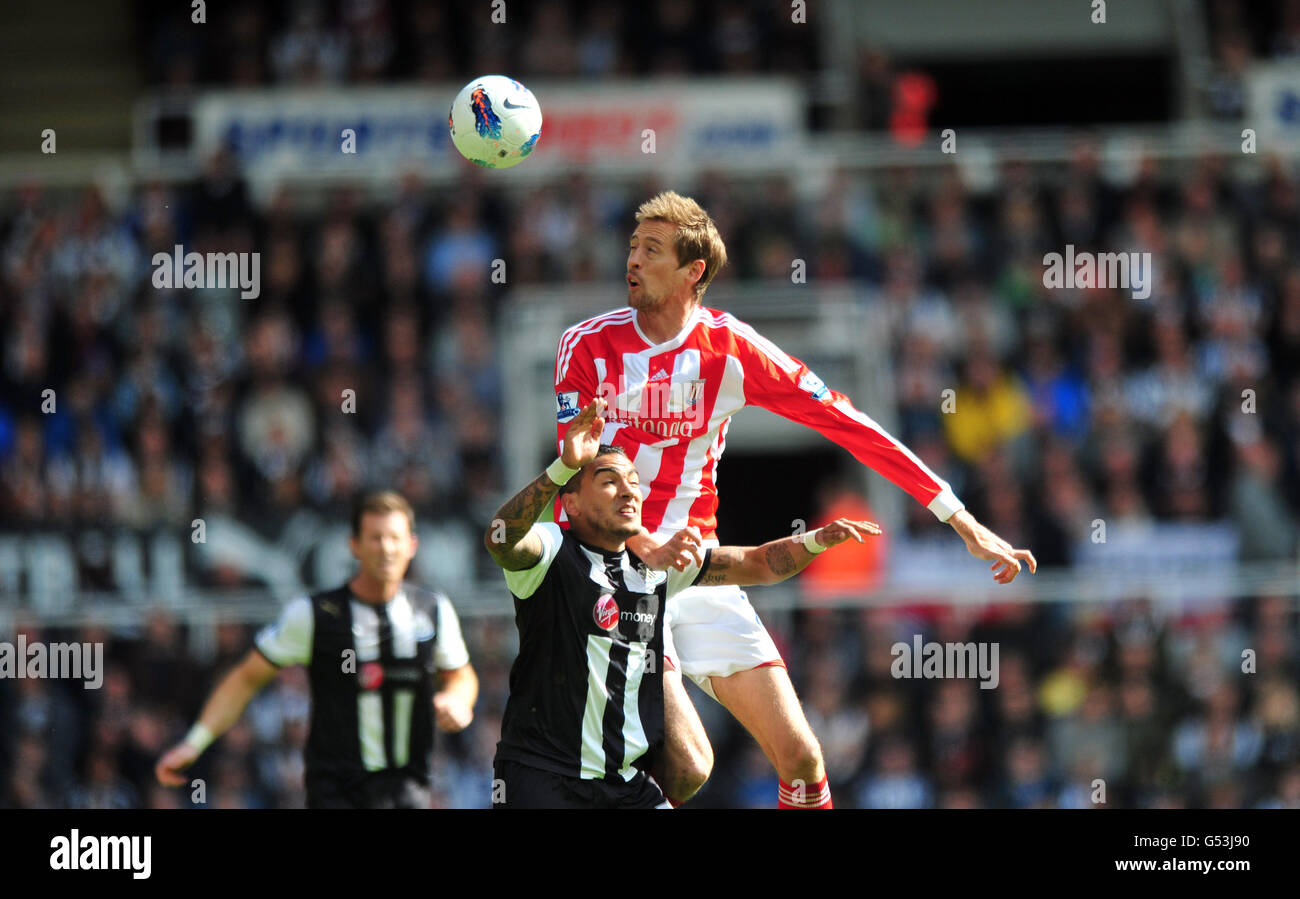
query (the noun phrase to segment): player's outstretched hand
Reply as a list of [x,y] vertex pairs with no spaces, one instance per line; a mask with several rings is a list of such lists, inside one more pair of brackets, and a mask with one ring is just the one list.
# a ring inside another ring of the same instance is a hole
[[608,403],[603,397],[596,397],[571,422],[563,440],[561,459],[563,464],[573,469],[581,468],[596,458],[601,442],[601,438],[605,425],[603,414]]
[[962,538],[971,554],[980,559],[993,562],[991,569],[994,573],[994,580],[1001,584],[1010,584],[1021,571],[1021,562],[1027,563],[1032,574],[1036,572],[1037,563],[1032,553],[1026,549],[1016,549],[978,521],[964,508],[953,515],[949,522]]
[[183,785],[187,781],[182,771],[192,765],[201,753],[198,749],[186,742],[181,742],[166,752],[158,761],[155,768],[155,776],[162,785],[172,787]]
[[829,524],[817,529],[814,539],[820,544],[828,548],[833,547],[851,538],[860,543],[865,542],[864,537],[880,535],[883,530],[876,523],[840,518]]
[[671,538],[656,550],[645,554],[642,559],[648,568],[655,570],[666,570],[671,567],[679,571],[683,570],[692,563],[697,567],[702,567],[703,563],[702,535],[697,527],[689,526],[680,530]]
[[473,710],[458,696],[443,692],[437,692],[433,697],[433,704],[437,726],[441,730],[448,733],[454,733],[465,729],[473,720]]

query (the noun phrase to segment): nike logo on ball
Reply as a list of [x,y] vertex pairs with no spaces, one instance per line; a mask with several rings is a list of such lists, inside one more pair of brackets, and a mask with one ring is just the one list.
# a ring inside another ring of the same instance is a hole
[[504,100],[502,105],[506,108],[511,109],[522,109],[531,108],[528,104],[515,104],[511,103],[508,99]]

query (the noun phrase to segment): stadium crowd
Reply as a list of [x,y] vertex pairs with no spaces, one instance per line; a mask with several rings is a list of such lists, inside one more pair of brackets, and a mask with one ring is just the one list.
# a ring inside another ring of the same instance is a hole
[[282,3],[239,2],[211,18],[209,29],[193,29],[190,8],[148,0],[139,5],[137,39],[151,83],[176,89],[198,84],[234,85],[371,83],[396,80],[451,81],[463,72],[512,72],[532,78],[726,74],[770,72],[807,73],[818,65],[817,31],[792,18],[790,4],[772,0],[757,4],[731,0],[713,5],[684,0],[659,0],[646,4],[584,0],[544,0],[534,3],[473,7],[441,0],[294,0]]
[[[218,157],[197,184],[147,184],[115,211],[91,188],[72,198],[33,185],[10,197],[0,236],[3,255],[0,492],[6,528],[182,527],[217,509],[269,527],[303,504],[336,515],[360,485],[396,483],[425,516],[479,521],[500,490],[501,375],[494,342],[503,295],[483,275],[496,255],[512,259],[512,286],[568,282],[620,283],[623,229],[647,184],[597,184],[577,176],[560,187],[503,195],[478,181],[451,194],[408,181],[399,201],[377,210],[346,189],[314,216],[281,194],[265,212],[254,209],[231,162]],[[721,279],[787,279],[790,258],[807,258],[811,281],[848,279],[890,315],[901,438],[948,479],[984,521],[1048,565],[1068,565],[1092,522],[1232,522],[1243,560],[1294,559],[1300,480],[1300,271],[1292,262],[1300,221],[1294,175],[1277,161],[1253,184],[1209,157],[1178,173],[1146,163],[1137,182],[1119,189],[1102,180],[1087,142],[1066,167],[1007,166],[997,195],[973,193],[954,175],[836,173],[821,195],[803,196],[784,178],[745,183],[712,171],[691,187],[726,235],[733,259]],[[997,608],[985,615],[818,611],[772,622],[826,751],[840,805],[1079,804],[1094,771],[1115,773],[1114,801],[1147,804],[1297,804],[1296,614],[1284,597],[1251,596],[1206,615],[1166,616],[1150,606]],[[6,803],[136,804],[176,802],[149,786],[147,757],[194,713],[194,696],[174,693],[205,684],[250,635],[229,626],[217,662],[197,668],[185,660],[181,629],[161,615],[139,634],[106,635],[114,668],[101,692],[81,697],[45,681],[2,682]],[[213,795],[228,803],[289,804],[303,722],[303,680],[294,674],[269,693],[212,757]],[[1001,687],[985,694],[970,682],[939,682],[931,703],[887,676],[888,646],[923,620],[923,632],[996,635],[1003,650]],[[466,630],[484,685],[479,721],[444,754],[443,802],[467,804],[484,781],[513,645],[508,621],[471,622]],[[152,289],[149,258],[179,242],[201,249],[262,248],[263,294]],[[1041,256],[1065,246],[1152,252],[1155,289],[1143,300],[1120,290],[1045,290]],[[706,710],[719,751],[717,775],[700,802],[762,800],[768,774],[733,724]],[[1259,676],[1235,675],[1245,646],[1258,651]],[[356,415],[341,415],[337,398],[350,385],[357,389]],[[945,416],[936,398],[954,384],[959,411]],[[919,535],[937,527],[916,507],[908,524]],[[38,412],[46,387],[61,399],[53,415]]]
[[[499,28],[501,15],[442,0],[302,0],[233,3],[201,28],[193,28],[191,8],[156,0],[137,2],[136,46],[150,85],[184,92],[197,86],[325,85],[456,81],[462,72],[509,72],[524,79],[635,77],[666,75],[748,75],[782,72],[814,88],[818,71],[828,65],[816,26],[794,20],[791,4],[780,1],[700,3],[689,0],[656,0],[645,5],[613,0],[550,0],[502,7],[510,28]],[[1247,68],[1257,59],[1292,60],[1300,53],[1300,0],[1205,0],[1197,5],[1208,44],[1206,59],[1197,67],[1198,101],[1208,116],[1226,120],[1241,119],[1245,106]],[[854,110],[838,122],[844,127],[884,129],[900,94],[925,82],[880,44],[855,48],[851,89]],[[816,127],[825,124],[815,112],[810,118]]]
[[[1005,606],[981,617],[929,610],[819,610],[769,618],[823,749],[838,808],[1300,807],[1300,712],[1293,603],[1283,596],[1259,596],[1235,603],[1221,614],[1173,619],[1146,601],[1125,602],[1111,609]],[[101,690],[85,691],[75,682],[25,678],[3,683],[0,808],[303,807],[302,754],[308,719],[308,687],[304,669],[289,669],[251,704],[240,722],[195,765],[190,789],[168,790],[153,782],[153,763],[189,723],[208,686],[246,651],[252,631],[234,623],[220,627],[216,659],[200,665],[187,650],[182,627],[158,612],[134,635],[113,634],[96,628],[61,634],[25,626],[27,642],[62,639],[106,642],[108,663]],[[499,732],[515,638],[508,620],[467,619],[465,635],[484,685],[473,725],[460,735],[440,736],[435,767],[435,808],[487,808],[491,791],[491,759]],[[703,807],[769,807],[774,777],[754,742],[717,705],[695,694],[716,752],[714,776],[692,805]],[[1001,646],[997,689],[981,690],[976,680],[899,681],[891,675],[891,644],[918,633],[939,641],[992,640]],[[1241,674],[1242,646],[1256,650],[1258,675]]]

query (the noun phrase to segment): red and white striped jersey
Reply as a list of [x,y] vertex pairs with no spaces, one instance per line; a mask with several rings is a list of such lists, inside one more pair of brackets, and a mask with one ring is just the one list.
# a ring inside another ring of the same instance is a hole
[[[643,335],[631,308],[606,313],[568,328],[558,345],[555,374],[557,401],[557,446],[561,445],[570,420],[598,394],[608,401],[603,442],[622,447],[638,469],[643,493],[643,525],[661,541],[689,524],[698,527],[705,539],[715,538],[717,498],[716,473],[732,415],[747,405],[759,406],[819,432],[901,488],[944,521],[963,506],[948,485],[871,418],[855,408],[847,396],[828,389],[808,367],[729,314],[698,306],[679,335],[657,346]],[[555,520],[564,520],[558,501]]]

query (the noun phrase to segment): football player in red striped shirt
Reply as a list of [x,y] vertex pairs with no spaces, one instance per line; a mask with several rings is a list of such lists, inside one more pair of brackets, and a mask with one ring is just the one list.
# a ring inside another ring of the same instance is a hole
[[[828,388],[808,367],[729,314],[702,306],[703,292],[726,261],[726,248],[711,218],[694,200],[664,191],[638,208],[627,261],[628,306],[577,324],[563,333],[556,356],[557,444],[574,416],[598,395],[608,400],[603,443],[621,446],[638,469],[643,492],[643,534],[628,540],[628,548],[653,567],[698,561],[702,546],[716,546],[716,472],[732,415],[747,405],[757,405],[821,433],[900,487],[955,529],[973,555],[990,562],[996,582],[1011,583],[1024,563],[1037,570],[1032,552],[1014,548],[973,518],[947,484],[845,396]],[[679,681],[682,672],[724,705],[753,735],[779,774],[779,807],[831,808],[831,796],[819,745],[807,723],[777,648],[740,587],[696,587],[681,593],[667,607],[665,648],[669,670],[665,685],[669,769],[663,785],[670,799],[683,802],[705,782],[713,757],[701,724]]]

